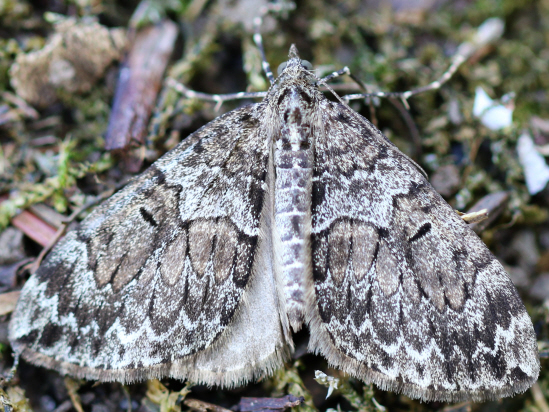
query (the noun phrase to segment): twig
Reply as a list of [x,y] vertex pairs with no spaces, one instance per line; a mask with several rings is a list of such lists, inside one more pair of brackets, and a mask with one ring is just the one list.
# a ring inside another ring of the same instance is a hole
[[18,367],[20,359],[20,353],[15,352],[13,355],[14,359],[14,361],[13,365],[5,377],[5,382],[2,383],[10,383],[14,377]]
[[78,392],[77,392],[80,386],[78,382],[69,377],[65,377],[64,382],[71,401],[73,406],[77,412],[84,412]]
[[532,386],[531,390],[536,406],[543,412],[549,412],[549,406],[545,397],[538,382],[537,382]]
[[488,219],[488,208],[487,210],[486,208],[481,210],[473,212],[468,213],[464,213],[457,211],[458,215],[462,218],[462,220],[469,224],[478,223]]
[[481,232],[499,217],[506,207],[510,196],[508,191],[500,191],[499,192],[491,193],[483,197],[468,210],[468,214],[486,209],[488,212],[488,218],[481,222],[470,224],[470,228],[474,230],[477,234]]
[[135,31],[131,48],[121,68],[105,139],[105,150],[114,151],[122,158],[125,170],[132,172],[140,171],[144,157],[134,147],[141,148],[145,140],[150,117],[156,102],[166,67],[173,50],[178,32],[178,25],[166,19],[159,23]]
[[220,406],[199,400],[195,399],[184,399],[183,404],[193,411],[202,412],[232,412],[231,410],[224,408]]
[[392,98],[388,99],[395,107],[399,112],[410,132],[411,139],[414,145],[414,149],[412,157],[416,160],[422,155],[422,145],[420,133],[410,113],[402,103],[400,100]]
[[65,400],[67,401],[62,402],[58,407],[53,410],[53,412],[67,412],[71,410],[73,406],[73,405],[70,400]]
[[126,385],[122,385],[122,389],[126,397],[128,404],[126,411],[127,412],[132,412],[132,403],[130,391]]

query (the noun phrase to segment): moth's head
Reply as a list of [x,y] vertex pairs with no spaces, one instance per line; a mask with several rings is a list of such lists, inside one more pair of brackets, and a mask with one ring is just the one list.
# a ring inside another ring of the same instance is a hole
[[306,60],[301,60],[296,47],[293,43],[290,48],[288,61],[281,63],[278,67],[277,72],[277,76],[282,79],[285,77],[289,77],[294,79],[299,78],[311,78],[310,80],[316,81],[316,77],[313,72],[313,68],[311,63]]

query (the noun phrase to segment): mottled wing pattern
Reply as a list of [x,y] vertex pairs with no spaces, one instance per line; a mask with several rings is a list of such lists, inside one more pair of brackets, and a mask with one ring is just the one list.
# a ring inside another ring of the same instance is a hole
[[368,382],[424,400],[493,399],[525,391],[537,379],[539,368],[536,340],[531,322],[514,286],[501,265],[482,242],[430,185],[414,163],[400,152],[366,120],[345,106],[320,99],[323,130],[316,138],[313,188],[312,223],[314,298],[310,301],[311,349],[324,354],[331,363]]
[[420,399],[449,401],[493,399],[525,391],[538,378],[539,362],[533,326],[507,273],[486,247],[429,184],[418,166],[396,149],[376,128],[346,105],[330,102],[318,90],[318,81],[292,45],[288,63],[262,103],[236,110],[220,117],[196,132],[91,214],[56,246],[38,271],[26,283],[10,326],[10,340],[15,351],[31,362],[88,379],[128,381],[166,376],[232,387],[273,372],[291,352],[290,324],[297,331],[306,320],[311,330],[310,350],[324,354],[330,363],[367,382]]
[[264,235],[270,225],[269,158],[271,139],[259,124],[265,105],[259,104],[236,110],[218,118],[192,135],[92,213],[54,248],[40,268],[26,283],[11,324],[10,337],[14,350],[33,362],[78,376],[92,379],[130,381],[159,376],[194,379],[205,383],[232,386],[269,372],[281,364],[287,350],[281,326],[270,258],[270,237]]

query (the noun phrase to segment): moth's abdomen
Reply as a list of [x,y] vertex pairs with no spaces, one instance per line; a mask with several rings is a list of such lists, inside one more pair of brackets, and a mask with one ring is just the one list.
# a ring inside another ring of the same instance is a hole
[[[282,90],[277,98],[279,109],[280,132],[277,136],[274,160],[275,166],[275,226],[274,231],[275,251],[279,266],[276,274],[283,289],[286,311],[290,324],[294,331],[300,330],[304,320],[306,290],[312,289],[311,242],[310,244],[311,228],[312,180],[314,159],[313,151],[314,143],[312,130],[316,89],[304,84],[296,84]],[[301,69],[297,68],[297,72],[296,77]]]
[[291,325],[295,332],[300,329],[304,319],[305,297],[305,280],[311,278],[311,254],[310,249],[311,215],[312,167],[313,154],[311,150],[276,150],[275,157],[276,172],[275,191],[275,238],[280,243],[276,249],[281,266],[279,275],[282,280],[288,317]]

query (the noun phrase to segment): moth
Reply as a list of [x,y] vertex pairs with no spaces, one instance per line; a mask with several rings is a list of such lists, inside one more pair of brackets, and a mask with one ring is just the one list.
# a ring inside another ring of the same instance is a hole
[[274,373],[293,351],[292,332],[307,326],[310,332],[309,351],[323,355],[329,363],[368,383],[426,401],[488,400],[523,392],[536,381],[540,367],[533,325],[505,269],[429,183],[421,168],[397,149],[379,130],[343,102],[329,101],[319,89],[319,80],[292,45],[287,62],[263,101],[224,114],[194,133],[95,210],[61,240],[25,284],[8,332],[14,351],[29,362],[81,378],[127,382],[163,376],[230,388]]

